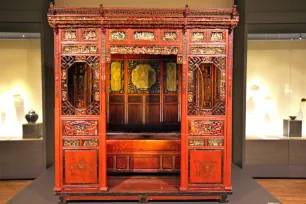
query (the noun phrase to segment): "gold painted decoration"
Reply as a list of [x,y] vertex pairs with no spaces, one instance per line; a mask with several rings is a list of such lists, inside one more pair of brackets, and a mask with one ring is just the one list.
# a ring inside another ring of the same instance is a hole
[[89,140],[83,140],[83,146],[98,146],[99,145],[98,140],[99,139],[91,139]]
[[76,30],[64,30],[63,33],[63,40],[76,40],[77,38],[77,34]]
[[122,31],[115,31],[111,32],[109,36],[109,40],[126,40],[127,37],[126,32]]
[[116,62],[118,61],[111,63],[111,76],[110,85],[111,91],[120,91],[122,87],[122,75],[121,77],[122,71],[122,67],[121,62]]
[[190,139],[189,142],[189,146],[204,146],[204,140],[202,139]]
[[83,45],[79,46],[73,45],[64,45],[63,48],[63,53],[66,54],[79,54],[77,53],[86,54],[94,54],[98,52],[98,49],[96,45]]
[[110,53],[113,54],[150,54],[159,55],[157,54],[166,55],[171,55],[169,54],[177,55],[179,52],[179,48],[177,47],[172,47],[174,46],[168,47],[149,46],[138,47],[140,46],[111,46],[110,49]]
[[63,145],[64,146],[80,146],[80,140],[64,140]]
[[203,32],[192,32],[191,41],[201,41],[205,40],[205,33]]
[[142,65],[137,65],[135,69],[132,72],[132,83],[139,89],[148,89],[153,85],[156,83],[156,73],[154,69],[148,64],[140,64]]
[[83,35],[83,40],[90,41],[96,41],[97,39],[97,35],[96,30],[84,30]]
[[223,146],[224,144],[224,140],[222,139],[209,139],[207,140],[208,142],[208,146]]
[[175,32],[164,32],[163,35],[163,40],[168,41],[173,41],[177,40],[177,33]]
[[166,90],[169,92],[173,92],[177,91],[177,70],[176,63],[166,63]]
[[223,32],[211,32],[211,36],[210,37],[211,41],[223,41],[224,39]]
[[223,47],[208,47],[196,46],[192,46],[191,49],[191,54],[196,54],[194,55],[201,54],[225,54],[225,47],[221,46]]
[[144,31],[136,31],[138,32],[134,32],[133,37],[134,40],[140,40],[151,41],[155,40],[155,36],[154,32]]

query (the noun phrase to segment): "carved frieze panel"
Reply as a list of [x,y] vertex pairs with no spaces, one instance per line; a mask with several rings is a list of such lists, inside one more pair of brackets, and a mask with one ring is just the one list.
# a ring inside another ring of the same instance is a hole
[[81,135],[88,136],[93,136],[98,135],[98,121],[94,120],[71,120],[64,120],[63,123],[63,135],[70,136],[77,136]]
[[83,139],[83,145],[81,146],[89,146],[87,147],[94,146],[92,147],[96,146],[100,146],[99,145],[98,139]]
[[62,33],[63,36],[62,37],[63,40],[68,41],[73,40],[77,40],[77,30],[73,29],[74,30],[63,30]]
[[110,49],[110,53],[113,54],[151,54],[155,55],[159,54],[164,55],[171,55],[169,54],[177,55],[179,51],[179,48],[174,46],[168,47],[150,46],[111,46]]
[[210,33],[209,40],[212,41],[225,41],[225,35],[224,31],[210,31]]
[[191,46],[190,51],[191,54],[196,55],[202,55],[206,54],[209,55],[214,54],[216,55],[221,54],[225,54],[225,47],[223,46],[213,46],[215,47],[211,46]]
[[224,131],[224,123],[223,121],[211,120],[190,120],[189,122],[188,120],[189,135],[192,136],[208,136],[212,135],[217,136],[222,136]]
[[[100,89],[99,81],[100,77],[99,60],[99,56],[61,56],[61,87],[62,111],[62,115],[100,115]],[[90,84],[90,88],[85,88],[89,85],[84,81],[84,75],[88,76],[86,78]],[[90,89],[90,94],[84,95],[83,91]],[[68,73],[69,73],[70,78],[68,80]]]
[[215,138],[213,139],[208,139],[207,141],[207,145],[210,146],[223,146],[224,144],[224,139]]
[[205,41],[206,37],[206,33],[203,31],[194,31],[196,32],[191,32],[191,40],[192,42],[196,42]]
[[135,31],[133,34],[133,38],[134,40],[143,41],[151,41],[156,40],[155,32],[149,31]]
[[179,40],[178,33],[175,31],[166,31],[162,33],[162,40],[167,41],[175,41]]
[[124,31],[111,31],[109,34],[109,40],[114,41],[123,41],[127,39],[127,33]]
[[87,30],[83,30],[83,40],[86,41],[97,41],[97,30],[93,29],[85,29]]
[[98,49],[96,45],[63,45],[63,54],[94,54],[98,53]]
[[[212,57],[207,56],[203,57],[189,57],[188,64],[188,115],[225,115],[225,101],[226,91],[225,87],[226,83],[226,57],[221,56],[219,57]],[[214,94],[210,94],[212,98],[208,101],[207,93],[216,93]],[[208,67],[205,65],[209,65]]]
[[160,93],[160,60],[128,60],[128,94],[143,93]]
[[80,140],[79,139],[75,140],[70,140],[67,139],[63,140],[63,146],[80,146]]
[[204,139],[189,139],[189,146],[204,146]]

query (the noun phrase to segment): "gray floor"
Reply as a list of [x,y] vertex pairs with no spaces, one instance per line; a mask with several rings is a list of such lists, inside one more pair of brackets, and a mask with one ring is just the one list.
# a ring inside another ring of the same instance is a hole
[[[276,199],[268,192],[263,188],[243,170],[236,166],[232,166],[232,184],[234,193],[229,198],[231,204],[276,204],[281,202]],[[9,204],[52,204],[57,203],[57,197],[53,195],[54,177],[54,168],[52,167],[47,170],[40,176],[36,179],[22,191],[7,203]],[[122,203],[126,204],[135,203],[139,202],[77,202],[82,204],[89,203],[107,203],[111,204],[116,203]],[[179,203],[196,203],[215,204],[219,202],[199,202],[201,201],[193,202],[187,202],[183,201]],[[160,203],[178,203],[177,201],[175,202],[157,202]]]

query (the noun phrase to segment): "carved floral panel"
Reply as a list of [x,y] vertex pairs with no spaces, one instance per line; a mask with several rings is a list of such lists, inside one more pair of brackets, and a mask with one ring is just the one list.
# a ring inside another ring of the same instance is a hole
[[167,47],[163,46],[162,47],[156,46],[142,46],[144,47],[138,46],[111,46],[110,49],[110,53],[113,54],[150,54],[155,55],[159,54],[164,55],[171,55],[169,54],[177,55],[179,52],[179,48],[175,46],[171,46]]
[[198,32],[192,32],[191,35],[191,40],[192,42],[203,41],[204,41],[206,37],[205,33],[206,34],[204,31],[200,31]]
[[210,54],[225,54],[225,47],[223,46],[214,47],[210,46],[209,47],[207,46],[191,46],[190,51],[190,53],[195,55]]
[[86,135],[90,136],[91,135],[98,135],[98,121],[92,120],[83,120],[85,121],[77,120],[64,120],[63,123],[63,135],[70,136]]
[[178,35],[176,31],[166,31],[164,32],[163,32],[162,36],[162,40],[167,41],[177,41],[178,39]]
[[89,147],[93,146],[91,147],[98,146],[99,146],[99,142],[98,139],[83,139],[83,145],[81,146],[85,146]]
[[80,46],[74,45],[63,45],[63,54],[94,54],[98,53],[98,49],[96,45],[78,45]]
[[133,38],[134,40],[145,41],[152,41],[156,39],[155,34],[155,32],[147,31],[137,31],[133,33]]
[[204,139],[189,139],[189,146],[204,146],[205,142],[204,144]]
[[210,36],[210,40],[213,41],[223,41],[225,40],[224,33],[223,31],[211,31]]
[[83,30],[83,40],[88,41],[97,41],[97,31],[93,29],[89,29],[87,30]]
[[109,40],[118,41],[122,41],[127,39],[127,35],[125,31],[111,31],[109,35]]
[[65,139],[67,140],[63,140],[63,146],[80,146],[80,140],[79,139],[73,140],[69,140]]
[[212,138],[214,139],[208,139],[207,141],[207,145],[210,146],[223,146],[224,144],[224,139]]
[[63,38],[62,36],[63,40],[68,40],[66,41],[71,40],[77,40],[77,30],[63,30],[62,32]]
[[223,135],[224,129],[224,123],[223,121],[211,120],[190,120],[189,122],[188,120],[189,134],[189,135],[194,136],[208,136],[210,135],[219,136]]

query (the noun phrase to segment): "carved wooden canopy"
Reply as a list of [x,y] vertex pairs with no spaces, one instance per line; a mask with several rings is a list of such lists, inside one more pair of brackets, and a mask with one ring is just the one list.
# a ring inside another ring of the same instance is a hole
[[206,27],[207,28],[216,28],[232,30],[237,24],[239,19],[239,16],[235,6],[231,9],[189,9],[187,4],[184,9],[164,9],[142,8],[105,8],[101,5],[97,8],[75,8],[55,7],[51,2],[48,16],[48,20],[51,27],[56,28],[88,27],[115,28],[121,27],[138,28],[146,27],[147,28],[172,28],[193,29]]

